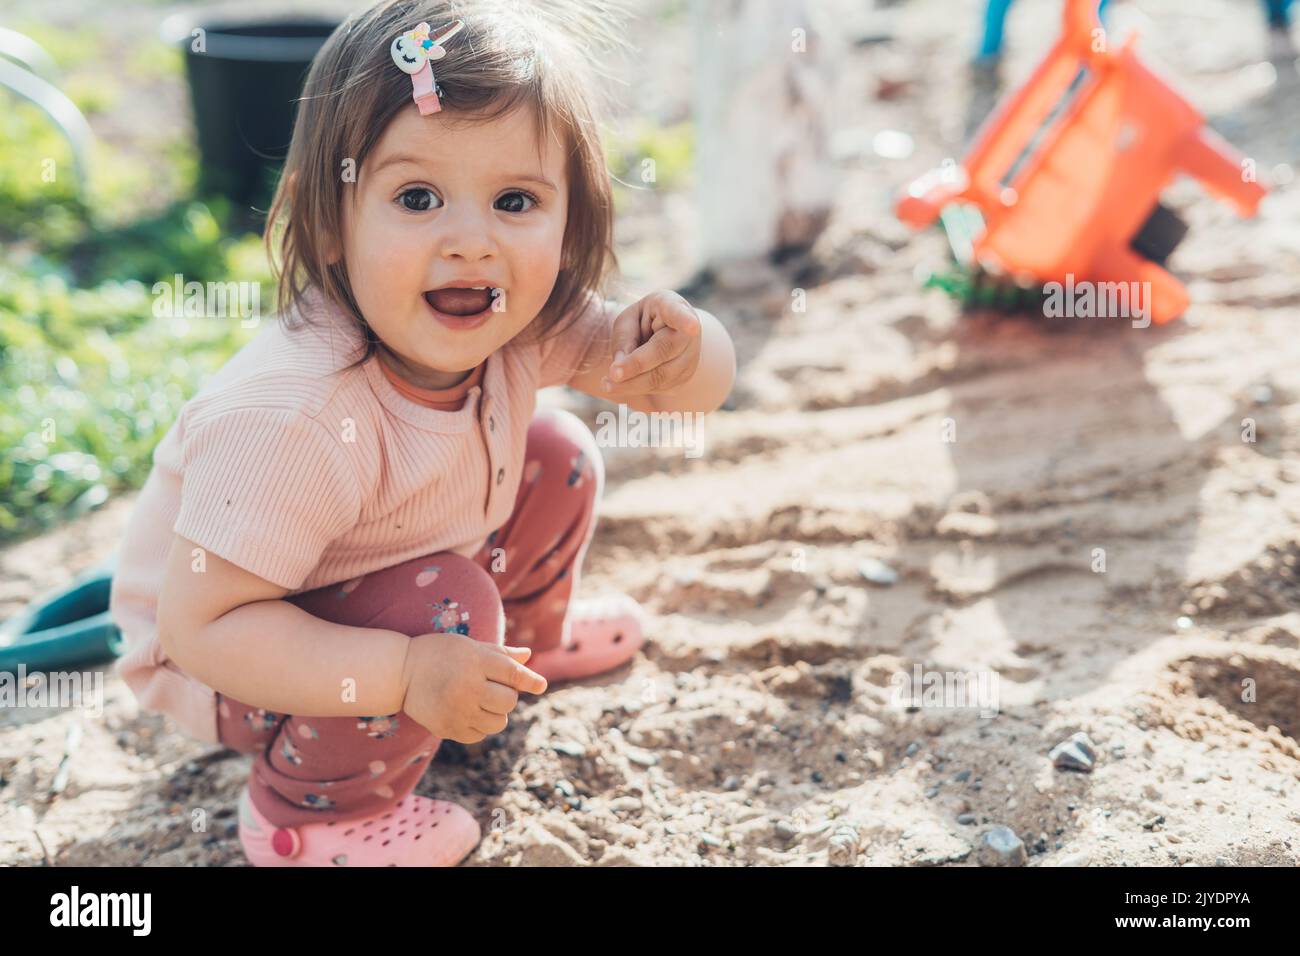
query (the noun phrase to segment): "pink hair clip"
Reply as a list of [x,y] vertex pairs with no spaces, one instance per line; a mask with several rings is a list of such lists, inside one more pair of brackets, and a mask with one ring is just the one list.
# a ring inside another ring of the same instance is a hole
[[440,111],[440,91],[436,84],[431,63],[444,57],[446,53],[443,43],[461,31],[465,25],[462,20],[457,20],[431,37],[429,24],[424,22],[395,38],[390,47],[391,56],[395,64],[406,73],[411,75],[414,100],[422,116]]

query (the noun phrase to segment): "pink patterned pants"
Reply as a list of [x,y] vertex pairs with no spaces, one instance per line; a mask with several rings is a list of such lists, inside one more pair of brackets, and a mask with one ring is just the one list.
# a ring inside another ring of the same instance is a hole
[[[489,536],[473,561],[451,552],[432,553],[338,584],[285,599],[322,619],[343,624],[396,630],[411,635],[450,630],[483,641],[546,649],[562,643],[568,607],[594,527],[594,508],[604,481],[602,461],[591,432],[575,417],[560,410],[540,410],[529,427],[523,479],[509,520]],[[218,694],[218,731],[222,744],[256,756],[249,785],[251,802],[270,822],[283,827],[368,816],[389,808],[413,790],[441,742],[403,712],[365,717],[315,717],[273,713]]]

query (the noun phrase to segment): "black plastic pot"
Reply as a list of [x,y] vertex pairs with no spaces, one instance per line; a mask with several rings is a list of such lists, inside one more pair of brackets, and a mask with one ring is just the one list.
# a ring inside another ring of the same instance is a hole
[[[310,62],[339,21],[324,19],[285,18],[242,22],[169,21],[163,33],[183,45],[201,159],[200,188],[205,195],[217,194],[228,197],[237,208],[266,210],[290,142],[296,105]],[[204,32],[197,39],[192,31],[200,29]]]

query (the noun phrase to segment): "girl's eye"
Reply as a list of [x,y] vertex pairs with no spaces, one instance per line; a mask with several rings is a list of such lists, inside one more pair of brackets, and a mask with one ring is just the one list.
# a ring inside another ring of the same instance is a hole
[[530,194],[520,191],[512,191],[500,197],[494,205],[497,209],[508,212],[515,213],[525,212],[537,205],[537,200]]
[[[402,191],[397,200],[405,210],[413,212],[424,212],[442,205],[441,199],[428,187],[414,187]],[[538,201],[532,195],[522,191],[513,191],[502,196],[493,204],[498,210],[514,213],[524,213],[538,205]]]
[[441,205],[441,200],[429,189],[425,187],[414,187],[403,191],[397,199],[404,209],[414,212],[423,212]]

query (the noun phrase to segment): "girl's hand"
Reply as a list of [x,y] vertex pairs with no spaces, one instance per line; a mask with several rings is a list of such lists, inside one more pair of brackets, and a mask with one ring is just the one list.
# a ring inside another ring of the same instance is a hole
[[673,291],[661,291],[646,296],[623,311],[614,319],[612,335],[614,359],[602,383],[605,398],[615,400],[635,396],[667,392],[691,380],[699,366],[701,353],[701,319],[689,302]]
[[403,676],[405,691],[402,710],[435,736],[467,744],[476,743],[507,728],[509,715],[518,703],[520,692],[540,694],[547,688],[546,680],[523,665],[532,653],[529,649],[491,644],[457,634],[435,632],[412,637]]

